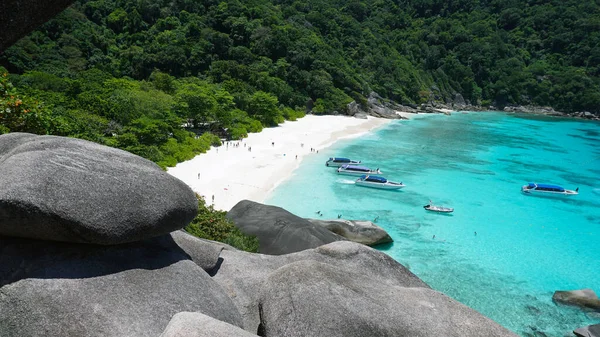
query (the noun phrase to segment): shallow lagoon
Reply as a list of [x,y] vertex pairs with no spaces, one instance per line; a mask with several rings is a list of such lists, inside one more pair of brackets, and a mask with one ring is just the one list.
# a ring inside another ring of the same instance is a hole
[[[600,294],[600,123],[585,121],[499,113],[455,113],[451,116],[437,115],[419,115],[414,120],[394,122],[376,132],[357,139],[342,141],[316,155],[307,157],[292,177],[273,192],[267,203],[283,207],[300,216],[315,217],[319,209],[326,218],[336,218],[339,213],[345,218],[374,220],[378,216],[377,224],[386,229],[395,240],[394,245],[379,248],[400,262],[433,287],[477,310],[521,335],[541,331],[550,336],[570,336],[574,328],[600,322],[600,315],[586,314],[579,310],[553,304],[551,298],[555,290],[591,288]],[[323,164],[329,156],[344,156],[361,160],[373,169],[379,167],[390,180],[403,182],[408,186],[401,191],[386,191],[354,186],[352,176],[340,176]],[[569,189],[580,188],[580,195],[566,199],[523,196],[519,187],[530,181],[560,184]],[[428,213],[421,207],[431,199],[437,204],[456,208],[452,216]]]

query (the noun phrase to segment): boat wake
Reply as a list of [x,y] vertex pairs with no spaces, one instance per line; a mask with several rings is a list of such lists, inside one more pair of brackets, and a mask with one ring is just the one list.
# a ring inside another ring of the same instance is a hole
[[338,179],[337,182],[344,184],[355,184],[355,180],[343,179]]

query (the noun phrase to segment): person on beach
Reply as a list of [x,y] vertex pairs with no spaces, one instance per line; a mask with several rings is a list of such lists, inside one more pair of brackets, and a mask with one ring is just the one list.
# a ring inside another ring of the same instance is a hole
[[296,159],[299,157],[296,155],[295,158]]
[[274,147],[274,142],[272,142],[272,146]]
[[215,197],[216,196],[212,195],[212,203],[214,204]]
[[197,177],[198,175],[198,179],[200,179],[200,175],[202,174],[198,173]]

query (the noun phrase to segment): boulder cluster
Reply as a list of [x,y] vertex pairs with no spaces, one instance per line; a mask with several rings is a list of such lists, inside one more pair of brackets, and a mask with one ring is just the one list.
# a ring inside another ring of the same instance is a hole
[[393,240],[385,230],[368,221],[360,221],[339,219],[333,220],[305,219],[297,216],[282,208],[263,204],[247,200],[241,200],[227,214],[227,218],[233,222],[244,234],[256,236],[259,241],[260,252],[264,254],[279,255],[297,252],[311,248],[316,248],[323,245],[337,241],[343,241],[347,240],[371,246],[393,242]]
[[[270,255],[242,252],[221,243],[199,239],[179,230],[189,223],[197,211],[194,193],[184,184],[168,175],[151,162],[122,151],[75,139],[24,134],[0,135],[0,252],[0,336],[179,336],[341,336],[515,336],[511,332],[473,310],[432,289],[403,266],[386,255],[364,245],[347,241],[338,241],[288,254]],[[305,221],[298,226],[310,232]]]

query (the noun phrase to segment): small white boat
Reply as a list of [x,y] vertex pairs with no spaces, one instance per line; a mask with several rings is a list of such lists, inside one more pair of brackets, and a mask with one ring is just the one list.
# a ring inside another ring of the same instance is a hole
[[560,186],[556,185],[546,184],[529,183],[526,185],[522,186],[521,191],[526,194],[530,195],[547,196],[569,196],[578,195],[578,188],[575,190],[567,190]]
[[356,180],[355,184],[360,186],[376,188],[381,189],[394,190],[402,188],[406,186],[401,182],[400,183],[389,181],[385,177],[375,176],[364,175]]
[[343,165],[337,169],[338,174],[360,176],[370,174],[380,174],[383,172],[381,172],[378,167],[376,170],[372,170],[369,168],[364,166],[348,165]]
[[344,165],[348,165],[359,164],[362,162],[360,161],[353,160],[346,158],[332,157],[334,158],[328,158],[330,159],[326,162],[326,166],[339,167]]
[[432,204],[428,204],[428,205],[423,206],[425,210],[435,212],[448,214],[453,212],[454,210],[453,208],[438,206],[436,206]]

